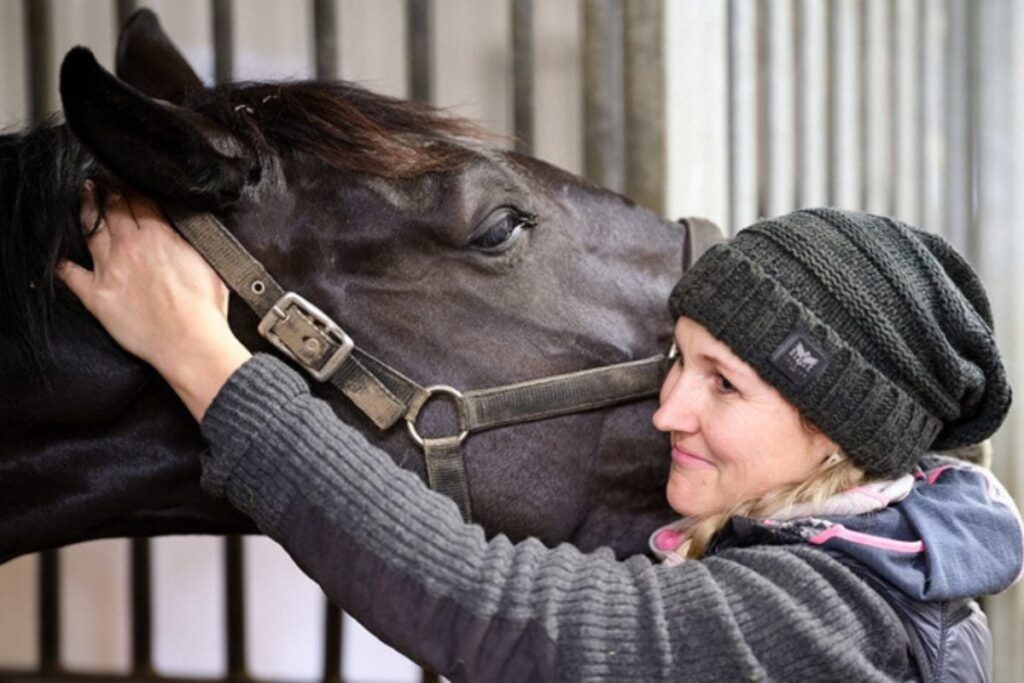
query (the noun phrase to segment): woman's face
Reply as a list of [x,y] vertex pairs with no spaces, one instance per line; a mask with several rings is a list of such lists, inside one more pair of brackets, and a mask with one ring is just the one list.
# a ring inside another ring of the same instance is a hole
[[838,447],[823,433],[806,430],[796,408],[786,401],[779,392],[760,378],[754,369],[695,321],[681,316],[674,329],[679,355],[661,387],[660,407],[653,416],[654,427],[670,434],[672,463],[667,489],[667,499],[672,508],[682,515],[689,516],[724,510],[737,502],[764,494],[778,486],[804,480]]

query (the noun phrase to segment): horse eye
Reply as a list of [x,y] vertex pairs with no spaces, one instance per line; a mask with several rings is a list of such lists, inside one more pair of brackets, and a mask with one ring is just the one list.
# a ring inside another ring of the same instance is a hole
[[536,224],[536,217],[511,207],[504,207],[490,214],[484,221],[485,227],[476,239],[471,243],[472,247],[484,253],[491,254],[501,253],[510,248],[516,241],[524,229],[532,227]]

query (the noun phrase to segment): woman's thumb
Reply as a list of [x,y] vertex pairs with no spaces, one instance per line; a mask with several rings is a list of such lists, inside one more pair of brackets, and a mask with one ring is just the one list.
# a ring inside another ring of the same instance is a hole
[[90,271],[67,259],[63,259],[56,264],[55,273],[76,296],[85,304],[88,290],[88,280],[91,276]]

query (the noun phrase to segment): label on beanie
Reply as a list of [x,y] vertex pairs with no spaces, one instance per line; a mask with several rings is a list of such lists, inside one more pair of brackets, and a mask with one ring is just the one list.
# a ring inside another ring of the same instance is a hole
[[772,363],[798,387],[802,387],[814,380],[822,374],[829,364],[829,357],[811,337],[804,330],[796,329],[788,335],[771,356]]

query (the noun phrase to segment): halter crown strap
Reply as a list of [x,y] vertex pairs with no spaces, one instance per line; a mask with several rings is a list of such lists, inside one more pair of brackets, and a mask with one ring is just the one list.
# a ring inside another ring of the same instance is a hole
[[380,429],[387,429],[405,415],[407,402],[415,393],[416,385],[393,369],[376,374],[369,369],[384,366],[363,350],[356,349],[350,337],[323,312],[295,293],[287,293],[267,271],[215,217],[207,213],[186,214],[170,211],[169,216],[179,231],[204,257],[232,289],[261,319],[259,332],[286,355],[297,362],[319,381],[330,381],[355,403]]

